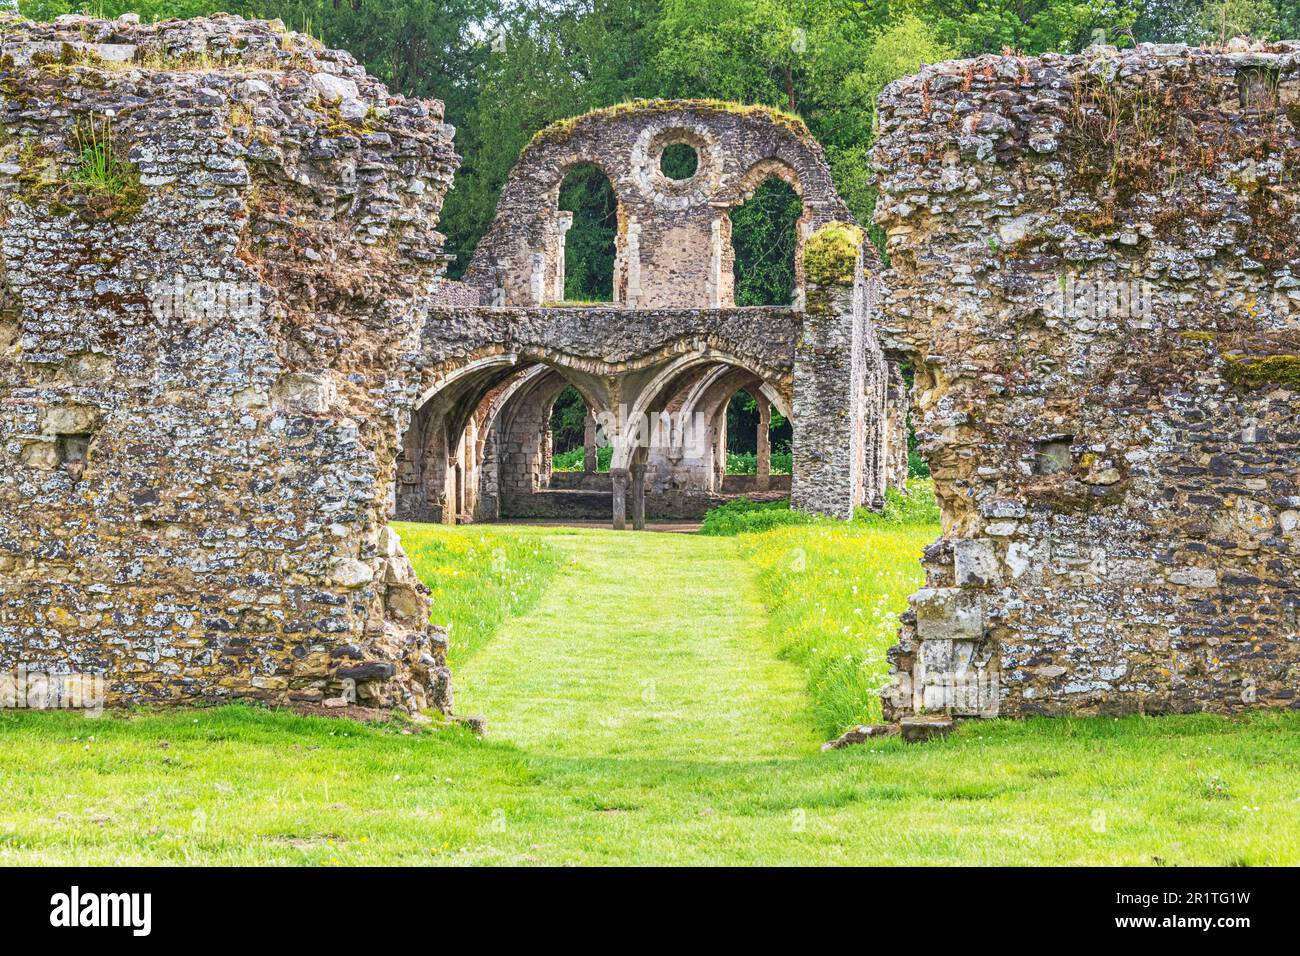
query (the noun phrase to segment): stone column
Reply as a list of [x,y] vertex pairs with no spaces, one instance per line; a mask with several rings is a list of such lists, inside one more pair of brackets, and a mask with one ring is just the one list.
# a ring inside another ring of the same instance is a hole
[[633,462],[630,469],[632,522],[634,530],[645,530],[645,488],[646,464],[643,460],[639,462]]
[[554,252],[555,270],[553,275],[551,297],[552,301],[560,302],[565,300],[566,264],[566,236],[574,221],[574,214],[570,211],[560,210],[556,222],[555,248]]
[[624,530],[626,526],[626,497],[630,474],[628,469],[611,469],[610,473],[612,492],[612,526],[614,530]]
[[457,463],[453,458],[448,457],[446,467],[444,471],[444,481],[442,511],[442,524],[456,525],[458,512]]
[[865,419],[864,396],[867,350],[880,348],[866,338],[866,290],[861,270],[862,231],[854,226],[832,222],[811,236],[805,250],[807,293],[800,338],[795,351],[793,385],[793,418],[797,425],[794,436],[791,505],[796,510],[848,520],[862,500]]
[[584,426],[584,473],[588,475],[595,474],[598,470],[597,425],[595,415],[588,409]]
[[757,429],[756,477],[755,485],[756,491],[767,491],[770,486],[771,462],[770,433],[771,419],[771,405],[760,393],[757,397],[759,413],[759,423]]
[[727,459],[727,429],[726,406],[724,405],[718,423],[714,446],[714,488],[719,492],[724,491]]

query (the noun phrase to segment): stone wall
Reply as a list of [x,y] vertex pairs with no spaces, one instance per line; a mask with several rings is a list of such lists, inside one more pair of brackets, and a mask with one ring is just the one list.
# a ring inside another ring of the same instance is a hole
[[[503,190],[495,223],[477,247],[465,280],[481,292],[483,303],[498,306],[538,306],[564,300],[564,243],[573,214],[557,208],[563,178],[576,167],[592,163],[607,176],[619,203],[613,302],[631,309],[724,308],[734,303],[730,210],[746,201],[769,176],[788,182],[803,200],[804,210],[797,227],[795,302],[803,291],[801,245],[817,226],[850,217],[834,188],[822,149],[799,118],[770,108],[700,100],[658,100],[627,103],[561,121],[540,131],[524,151]],[[698,158],[695,172],[685,180],[672,180],[660,170],[663,151],[674,144],[691,148]]]
[[[435,221],[457,161],[439,103],[394,96],[347,55],[271,23],[228,17],[147,25],[66,17],[49,26],[0,15],[0,347],[0,596],[0,668],[105,674],[110,703],[253,697],[279,702],[359,702],[390,706],[451,708],[444,635],[428,627],[428,599],[385,521],[397,442],[418,392],[413,357],[443,257]],[[116,182],[98,184],[79,163],[84,151],[108,149]]]
[[1300,43],[1227,51],[1145,46],[1121,53],[1102,46],[1078,56],[992,57],[942,64],[891,85],[880,99],[878,220],[889,235],[885,349],[915,364],[914,415],[943,509],[944,537],[926,552],[927,587],[916,595],[892,659],[898,680],[885,706],[892,717],[921,710],[1004,715],[1232,710],[1254,705],[1296,706],[1300,674],[1300,239]]

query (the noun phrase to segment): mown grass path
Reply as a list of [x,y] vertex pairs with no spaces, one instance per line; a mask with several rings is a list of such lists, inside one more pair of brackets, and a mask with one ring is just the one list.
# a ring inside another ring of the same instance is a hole
[[487,716],[490,735],[539,753],[579,757],[615,756],[708,760],[749,759],[810,752],[820,743],[809,724],[802,675],[793,665],[777,659],[762,631],[766,617],[753,586],[751,570],[732,542],[681,534],[621,534],[603,530],[546,529],[545,541],[564,552],[572,561],[532,611],[510,620],[457,674],[457,710]]

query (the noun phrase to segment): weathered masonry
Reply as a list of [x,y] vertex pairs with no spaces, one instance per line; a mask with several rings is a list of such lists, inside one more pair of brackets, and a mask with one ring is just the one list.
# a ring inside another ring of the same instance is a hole
[[[229,17],[145,25],[65,17],[51,26],[0,15],[0,448],[0,670],[104,675],[110,702],[233,698],[450,709],[444,634],[428,625],[429,602],[386,522],[397,445],[419,387],[410,365],[443,262],[435,220],[457,163],[440,103],[394,96],[347,56],[276,24]],[[107,159],[116,182],[96,181],[80,161],[88,149]]]
[[893,659],[898,679],[885,708],[892,717],[923,711],[994,715],[1231,710],[1253,705],[1300,706],[1300,60],[1300,43],[1228,51],[1145,46],[1129,52],[1097,47],[1080,56],[989,57],[934,66],[888,87],[880,102],[878,220],[889,233],[885,352],[916,363],[915,420],[943,507],[944,536],[926,552],[927,587],[915,596]]
[[[614,527],[639,526],[650,516],[696,516],[737,486],[726,474],[726,404],[740,388],[757,398],[761,415],[758,474],[743,487],[746,492],[790,493],[794,506],[847,519],[858,505],[880,506],[887,484],[902,485],[906,469],[905,399],[883,358],[875,330],[879,261],[834,191],[821,149],[798,119],[764,108],[696,101],[633,102],[547,127],[528,146],[505,186],[494,225],[478,246],[463,284],[449,284],[443,305],[431,310],[421,338],[421,395],[404,441],[395,490],[396,513],[403,518],[453,522],[512,516],[613,517]],[[793,307],[734,307],[730,214],[770,175],[790,183],[801,199]],[[606,174],[618,201],[613,301],[604,305],[565,305],[565,235],[573,216],[558,207],[565,174],[586,163]],[[567,386],[576,389],[588,408],[586,470],[577,474],[552,471],[549,420],[554,400]],[[793,467],[788,487],[768,473],[765,422],[773,406],[794,425]],[[670,146],[694,150],[696,169],[683,180],[665,174],[662,159]],[[613,446],[609,472],[596,473],[594,447],[598,438]]]

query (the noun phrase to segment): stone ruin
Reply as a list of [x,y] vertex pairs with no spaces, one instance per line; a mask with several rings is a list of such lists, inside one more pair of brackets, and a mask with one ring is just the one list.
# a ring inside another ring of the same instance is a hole
[[[451,709],[445,634],[428,624],[430,605],[386,520],[397,444],[417,394],[411,361],[445,261],[434,224],[457,163],[440,103],[394,96],[352,59],[278,25],[229,17],[151,24],[68,17],[43,25],[0,15],[0,425],[6,464],[0,477],[0,674],[17,670],[104,675],[110,703],[233,698]],[[111,162],[112,184],[92,179],[79,161],[95,149]]]
[[[394,506],[398,517],[449,523],[507,517],[610,517],[615,528],[642,527],[649,517],[695,517],[736,492],[791,496],[795,507],[848,519],[857,505],[881,506],[886,486],[902,487],[906,478],[906,409],[900,404],[899,373],[886,365],[874,331],[879,260],[836,193],[821,149],[800,120],[766,108],[700,101],[656,101],[617,106],[558,123],[538,133],[507,180],[493,224],[476,249],[462,285],[428,316],[421,345],[422,390],[399,464]],[[772,175],[791,185],[804,206],[796,231],[794,304],[789,307],[734,307],[730,213]],[[609,180],[618,202],[613,299],[608,305],[565,305],[565,237],[574,215],[559,208],[560,187],[570,170],[595,165]],[[566,474],[552,470],[550,417],[556,397],[572,386],[587,404],[584,471]],[[759,401],[757,475],[726,476],[726,405],[743,388]],[[772,405],[794,424],[792,476],[771,476],[767,429]],[[695,150],[696,169],[687,179],[671,179],[661,168],[663,153],[673,145]],[[597,439],[612,445],[609,472],[596,472]],[[805,259],[823,269],[805,277]]]
[[933,66],[888,87],[880,101],[878,221],[888,233],[883,345],[888,357],[914,363],[914,420],[942,502],[944,535],[924,556],[928,585],[914,596],[892,661],[898,682],[885,698],[887,717],[932,712],[980,716],[1234,710],[1253,705],[1300,705],[1300,42],[1245,47],[1220,51],[1146,45],[1122,52],[1101,46],[1076,56],[988,57]]
[[[846,518],[903,479],[905,412],[874,332],[878,261],[833,190],[822,153],[800,122],[769,110],[695,102],[643,104],[596,113],[542,132],[509,180],[500,214],[463,283],[449,281],[437,217],[458,161],[440,103],[395,96],[347,55],[273,23],[224,16],[149,24],[68,16],[46,25],[0,15],[0,427],[7,464],[0,479],[0,673],[103,674],[111,703],[246,698],[282,703],[452,709],[445,632],[428,624],[430,604],[387,521],[396,513],[451,521],[500,514],[546,485],[548,408],[565,382],[579,389],[614,447],[613,468],[596,494],[616,526],[644,523],[648,485],[707,499],[721,488],[726,399],[746,387],[796,422],[792,495],[801,507]],[[727,213],[771,173],[789,181],[804,199],[794,308],[734,308]],[[609,171],[621,199],[618,300],[603,307],[557,308],[551,299],[563,285],[563,220],[555,200],[566,167],[585,158]],[[660,151],[674,141],[699,148],[699,170],[687,181],[669,181],[656,170]]]
[[[526,149],[463,282],[449,282],[436,218],[458,162],[440,103],[394,96],[349,57],[272,23],[226,17],[154,24],[69,17],[44,25],[0,15],[0,422],[7,465],[0,478],[0,669],[106,675],[110,703],[226,699],[452,710],[445,634],[428,624],[429,600],[386,522],[395,513],[443,522],[596,508],[619,525],[697,508],[727,494],[719,416],[741,387],[793,420],[795,506],[844,518],[905,478],[908,399],[898,367],[915,368],[914,418],[944,512],[943,538],[926,551],[927,586],[915,595],[895,650],[886,714],[1021,715],[1297,706],[1300,518],[1297,163],[1300,153],[1300,44],[1232,51],[1092,49],[1082,56],[990,57],[936,66],[892,85],[880,100],[878,219],[887,234],[887,272],[833,191],[821,150],[799,121],[765,109],[704,102],[632,103],[555,125]],[[728,215],[769,174],[791,182],[803,201],[793,306],[735,308]],[[620,202],[614,301],[604,306],[563,304],[565,215],[556,201],[565,171],[587,161],[605,170]],[[600,432],[614,447],[610,473],[552,474],[546,421],[557,393],[571,384],[589,405],[588,449]],[[662,175],[661,152],[679,142],[696,149],[697,171],[683,182]],[[761,469],[749,489],[781,488]]]

